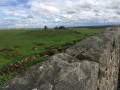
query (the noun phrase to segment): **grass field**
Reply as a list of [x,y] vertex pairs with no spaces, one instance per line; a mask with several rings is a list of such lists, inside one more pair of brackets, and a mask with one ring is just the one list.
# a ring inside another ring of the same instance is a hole
[[[12,30],[0,30],[0,64],[0,68],[2,68],[6,66],[7,65],[13,64],[16,62],[20,61],[25,58],[27,57],[34,56],[38,56],[40,57],[33,61],[30,61],[24,63],[25,68],[28,68],[33,65],[39,62],[44,60],[44,59],[49,57],[50,55],[46,56],[48,57],[43,56],[39,56],[40,53],[44,53],[49,50],[52,48],[50,47],[56,47],[60,49],[61,50],[63,50],[69,47],[74,44],[75,41],[80,40],[89,36],[92,35],[96,34],[104,30],[104,28],[99,28],[101,29],[62,29],[64,30],[56,29],[50,29],[46,31],[45,31],[42,29],[33,29],[35,30],[30,29]],[[19,72],[15,71],[9,74],[6,74],[0,75],[0,83],[2,83],[7,80],[19,74],[17,73]],[[55,51],[55,53],[60,53],[57,51]]]

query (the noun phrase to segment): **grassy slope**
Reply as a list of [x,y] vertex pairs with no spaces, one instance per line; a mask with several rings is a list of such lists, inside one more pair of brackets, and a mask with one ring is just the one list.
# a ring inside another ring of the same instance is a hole
[[[8,56],[8,52],[0,52],[0,68],[8,64],[11,64],[17,61],[21,60],[27,56],[36,55],[40,52],[44,52],[46,47],[57,46],[63,48],[60,46],[66,43],[71,43],[74,41],[72,40],[77,40],[85,38],[90,35],[93,35],[100,32],[104,30],[105,29],[77,29],[61,30],[57,29],[59,30],[50,29],[47,31],[45,31],[41,29],[40,30],[36,29],[38,30],[1,30],[0,33],[0,48],[4,48],[9,47],[13,49],[14,51],[11,52],[19,52],[19,54],[14,56]],[[1,83],[12,77],[18,73],[14,73],[9,75],[0,76],[0,83]],[[42,60],[44,60],[44,58],[40,58],[40,59],[34,62],[29,63],[25,66],[29,66],[28,67],[37,63]],[[32,42],[42,43],[46,44],[42,46],[37,46]],[[38,48],[37,50],[33,50],[32,47],[36,47]],[[80,34],[79,34],[74,31],[80,32]],[[17,48],[14,47],[17,46],[21,46]]]

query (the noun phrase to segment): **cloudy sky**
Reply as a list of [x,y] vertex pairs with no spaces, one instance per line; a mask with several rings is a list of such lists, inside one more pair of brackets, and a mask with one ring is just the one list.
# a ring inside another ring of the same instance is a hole
[[0,0],[0,28],[17,28],[38,27],[42,27],[45,25],[49,26],[47,27],[52,27],[61,25],[68,26],[78,26],[99,25],[116,24],[120,24],[120,0]]

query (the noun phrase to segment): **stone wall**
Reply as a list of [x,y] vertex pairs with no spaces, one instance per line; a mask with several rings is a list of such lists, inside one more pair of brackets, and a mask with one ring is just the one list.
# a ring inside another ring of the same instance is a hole
[[85,60],[85,59],[96,62],[99,64],[99,70],[98,75],[97,84],[96,88],[99,88],[96,90],[117,90],[118,77],[119,65],[119,56],[120,52],[119,54],[120,49],[119,48],[120,32],[120,28],[118,27],[111,27],[113,28],[108,28],[103,32],[98,35],[90,37],[78,43],[74,46],[68,49],[67,52],[70,55],[74,55],[82,48],[88,48],[88,51],[87,52],[82,54],[77,57],[80,60]]
[[[34,66],[24,73],[12,79],[1,85],[0,86],[0,90],[117,90],[118,75],[119,63],[119,50],[120,29],[119,25],[115,27],[110,27],[108,28],[104,31],[94,36],[91,36],[79,42],[75,45],[71,47],[66,50],[66,53],[57,54],[49,58],[49,59]],[[69,61],[75,55],[83,49],[87,49],[87,51],[80,54],[75,58],[74,62],[70,63],[69,62]]]

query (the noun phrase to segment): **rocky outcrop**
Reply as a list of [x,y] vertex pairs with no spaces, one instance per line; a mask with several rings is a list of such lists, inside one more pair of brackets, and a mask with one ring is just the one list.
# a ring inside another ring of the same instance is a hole
[[[43,62],[39,63],[36,65],[32,67],[27,71],[20,75],[12,79],[1,85],[0,86],[0,90],[117,90],[118,75],[119,57],[119,50],[120,28],[118,27],[110,27],[112,28],[108,28],[104,31],[97,35],[89,37],[77,43],[72,47],[66,50],[66,53],[57,54],[48,59]],[[75,55],[83,49],[87,49],[87,51],[80,54],[75,58],[74,62],[70,63],[69,62],[73,57]]]

